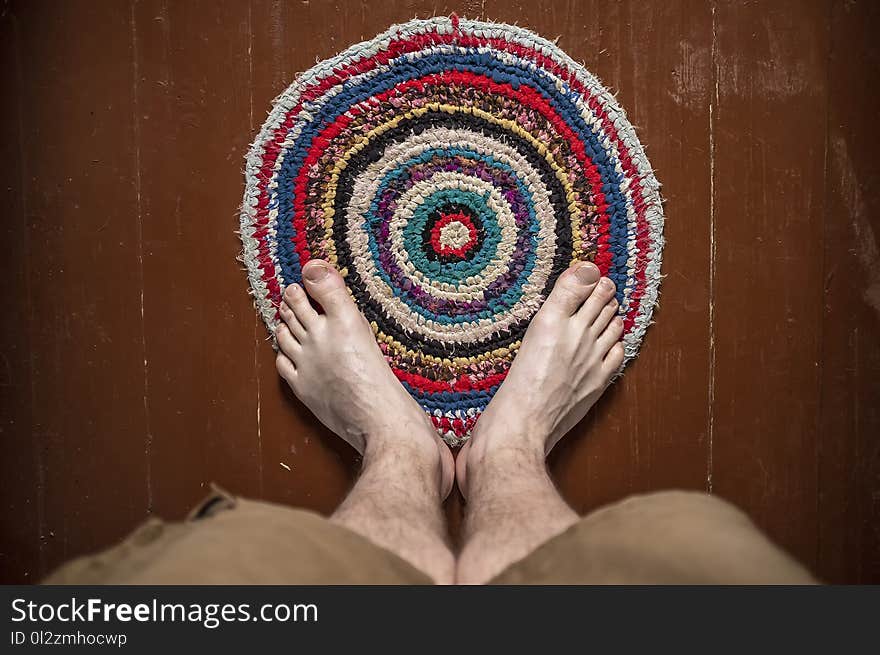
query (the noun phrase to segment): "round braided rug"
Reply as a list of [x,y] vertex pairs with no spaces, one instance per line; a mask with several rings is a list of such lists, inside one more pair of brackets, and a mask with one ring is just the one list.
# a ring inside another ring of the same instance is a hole
[[626,114],[597,79],[552,43],[520,27],[452,18],[409,21],[314,66],[279,96],[248,156],[241,228],[245,259],[255,301],[272,334],[279,322],[278,307],[284,287],[300,282],[302,266],[312,258],[325,258],[338,268],[397,377],[427,413],[450,445],[461,445],[506,375],[529,322],[545,300],[558,276],[575,260],[591,261],[616,284],[627,362],[636,355],[656,302],[659,284],[663,217],[658,184]]

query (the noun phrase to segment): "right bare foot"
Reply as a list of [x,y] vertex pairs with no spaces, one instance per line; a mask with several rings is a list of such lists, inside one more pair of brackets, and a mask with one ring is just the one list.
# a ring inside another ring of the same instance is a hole
[[623,332],[623,322],[617,315],[618,306],[613,281],[601,277],[596,265],[582,262],[571,267],[559,277],[553,290],[529,327],[507,377],[477,423],[473,436],[458,455],[456,464],[459,489],[466,495],[468,469],[474,471],[492,455],[511,456],[541,462],[564,434],[583,418],[605,390],[623,362],[624,350],[620,338]]
[[[454,470],[452,455],[431,424],[425,413],[397,380],[376,343],[369,325],[354,303],[339,273],[328,263],[321,260],[312,260],[303,267],[304,289],[295,283],[287,287],[280,308],[282,322],[276,330],[279,351],[276,361],[277,370],[298,397],[317,417],[321,422],[359,451],[367,462],[388,458],[398,463],[408,461],[434,476],[441,499],[447,496],[452,485]],[[307,294],[320,304],[325,313],[319,314],[310,304]]]

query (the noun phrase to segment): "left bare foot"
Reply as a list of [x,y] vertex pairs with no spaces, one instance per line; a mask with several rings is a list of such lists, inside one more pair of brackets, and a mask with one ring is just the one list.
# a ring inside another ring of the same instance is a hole
[[[437,473],[437,483],[442,499],[448,495],[453,482],[454,466],[452,455],[421,408],[396,379],[375,341],[371,328],[354,303],[339,273],[328,262],[312,259],[303,269],[304,289],[295,283],[286,288],[280,310],[283,321],[276,330],[279,352],[276,359],[277,370],[298,397],[325,425],[369,459],[399,455],[403,450]],[[310,303],[305,291],[325,310],[320,315]]]

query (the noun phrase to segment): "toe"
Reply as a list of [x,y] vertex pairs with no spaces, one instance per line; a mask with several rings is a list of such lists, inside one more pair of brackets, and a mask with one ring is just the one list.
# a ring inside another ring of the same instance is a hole
[[[307,331],[298,319],[289,305],[284,299],[279,306],[279,313],[282,319],[296,339],[301,343],[307,335]],[[305,293],[299,288],[299,295],[305,297]],[[292,285],[288,288],[298,287],[298,285]]]
[[276,357],[276,369],[280,376],[290,383],[296,378],[296,370],[293,363],[283,352],[279,352]]
[[303,278],[307,293],[318,302],[328,316],[337,317],[349,312],[356,312],[357,310],[339,273],[328,263],[322,260],[311,260],[303,267]]
[[593,290],[599,278],[599,270],[593,263],[579,263],[571,267],[560,275],[544,306],[568,316],[574,315]]
[[276,329],[275,335],[279,347],[282,353],[289,359],[295,362],[297,357],[301,351],[302,347],[285,323],[281,323]]
[[618,371],[623,363],[625,353],[623,344],[617,341],[608,353],[603,361],[602,365],[607,375],[612,376]]
[[599,336],[597,340],[598,347],[601,354],[606,356],[620,340],[623,333],[624,327],[623,320],[619,317],[615,317],[608,324],[604,330]]
[[308,330],[318,316],[317,312],[311,305],[305,292],[301,286],[297,284],[291,284],[285,290],[283,300],[292,311],[296,319],[305,330]]
[[610,279],[603,277],[598,282],[592,290],[589,296],[578,311],[578,315],[588,324],[595,322],[605,306],[614,296],[615,290],[615,285]]
[[592,324],[593,335],[598,335],[602,333],[616,315],[617,315],[619,306],[616,299],[612,298],[603,308],[598,316]]

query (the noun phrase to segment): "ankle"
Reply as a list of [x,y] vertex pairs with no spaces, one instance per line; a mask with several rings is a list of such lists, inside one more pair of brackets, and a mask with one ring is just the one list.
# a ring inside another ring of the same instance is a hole
[[378,436],[369,436],[366,440],[366,444],[363,454],[363,469],[392,466],[403,474],[413,470],[433,469],[439,460],[439,452],[433,442],[416,435],[407,434],[390,438]]
[[448,494],[452,483],[451,462],[445,462],[442,449],[446,449],[446,456],[451,459],[448,448],[441,442],[432,428],[423,434],[403,433],[392,438],[369,438],[363,455],[361,477],[374,476],[380,479],[389,487],[409,490],[423,496],[427,487],[431,496],[436,492],[441,502]]
[[546,456],[545,448],[546,438],[541,436],[541,430],[519,423],[515,424],[502,420],[491,414],[484,414],[478,423],[470,441],[467,464],[478,466],[519,462],[520,464],[543,467]]
[[504,471],[511,469],[528,470],[545,470],[546,466],[543,450],[526,447],[520,444],[509,444],[504,447],[483,447],[477,442],[472,447],[468,455],[467,463],[469,475],[474,472],[483,470]]
[[547,475],[544,451],[540,444],[534,444],[528,439],[513,433],[496,434],[490,433],[480,433],[479,428],[472,437],[467,448],[459,482],[463,493],[470,496],[487,482],[491,484],[501,480],[531,479],[537,477],[542,478]]

